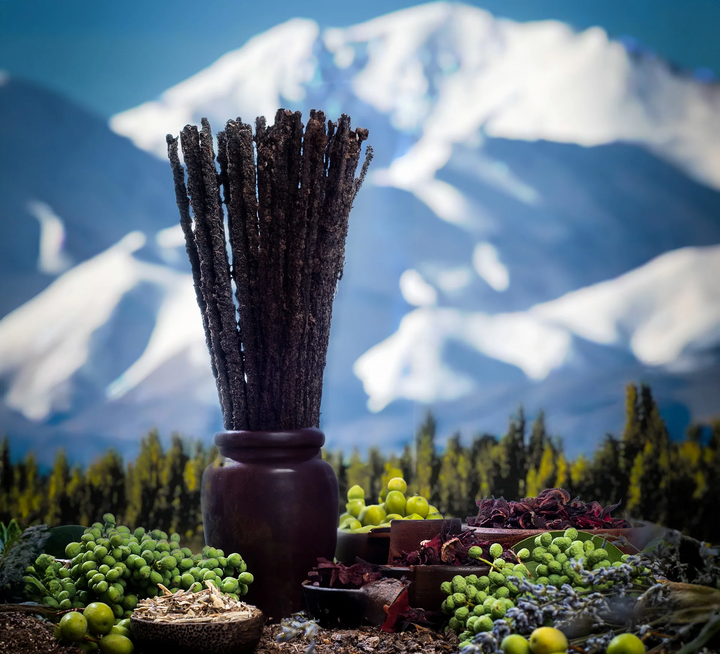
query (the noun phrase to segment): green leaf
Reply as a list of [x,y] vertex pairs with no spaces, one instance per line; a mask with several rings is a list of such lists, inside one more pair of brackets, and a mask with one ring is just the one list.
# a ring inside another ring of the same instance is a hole
[[74,542],[79,542],[85,530],[85,526],[75,525],[65,525],[49,529],[49,537],[44,546],[43,550],[44,552],[57,558],[66,558],[65,549],[68,544]]
[[[578,531],[578,535],[576,539],[584,542],[588,540],[592,541],[596,548],[604,548],[608,554],[608,560],[612,563],[622,560],[623,553],[607,538],[582,531]],[[516,544],[512,549],[516,554],[523,548],[527,548],[531,553],[536,546],[535,541],[536,536],[531,536]],[[523,562],[534,577],[535,575],[535,570],[539,564],[531,559]],[[550,531],[551,537],[562,537],[566,533],[563,531]]]
[[654,539],[653,539],[647,544],[643,550],[643,552],[650,552],[664,542],[665,542],[665,538],[656,538]]

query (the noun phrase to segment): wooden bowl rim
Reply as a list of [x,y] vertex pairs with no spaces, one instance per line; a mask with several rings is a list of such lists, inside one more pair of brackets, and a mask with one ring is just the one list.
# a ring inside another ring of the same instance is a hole
[[365,594],[362,588],[357,589],[349,588],[331,588],[311,585],[313,583],[306,579],[302,583],[303,590],[308,589],[312,591],[325,592],[331,591],[336,593],[340,592],[345,593],[350,593]]
[[256,622],[261,619],[264,623],[265,617],[260,609],[256,608],[256,614],[246,618],[237,618],[229,620],[217,621],[209,619],[205,620],[185,620],[163,621],[149,620],[132,615],[129,620],[138,622],[143,624],[162,627],[200,625],[225,625],[229,624],[236,625],[245,625]]

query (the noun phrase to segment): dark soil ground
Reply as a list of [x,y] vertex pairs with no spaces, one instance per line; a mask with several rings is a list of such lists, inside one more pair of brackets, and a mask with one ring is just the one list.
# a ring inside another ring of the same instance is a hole
[[[370,627],[348,630],[335,629],[331,630],[318,629],[314,651],[318,654],[398,654],[406,652],[421,652],[425,654],[449,654],[457,651],[457,638],[453,635],[447,638],[432,630],[417,626],[404,632],[396,633],[385,633],[376,628]],[[298,638],[286,643],[276,643],[275,638],[280,630],[279,626],[266,626],[256,654],[268,654],[280,652],[290,654],[303,654],[309,643],[303,638]]]
[[27,613],[0,613],[0,654],[77,654],[82,651],[76,648],[59,645],[53,636],[54,626],[50,623]]
[[[450,654],[457,651],[457,638],[453,635],[446,638],[434,631],[419,626],[400,633],[384,633],[373,627],[365,627],[349,630],[332,630],[318,629],[314,650],[318,654],[396,654],[416,652],[426,654]],[[0,613],[0,654],[82,654],[82,650],[71,646],[61,646],[54,640],[52,624],[28,613]],[[278,643],[275,639],[280,630],[278,625],[268,625],[264,629],[262,638],[256,650],[256,654],[303,654],[310,643],[301,636],[286,643]]]

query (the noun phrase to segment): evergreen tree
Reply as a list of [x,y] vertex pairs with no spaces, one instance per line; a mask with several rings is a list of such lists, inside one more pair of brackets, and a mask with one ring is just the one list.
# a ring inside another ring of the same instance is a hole
[[69,512],[69,500],[67,494],[67,490],[70,474],[69,467],[66,455],[64,449],[59,449],[56,454],[53,469],[48,482],[47,505],[47,509],[45,517],[45,522],[53,527],[62,524],[67,524],[70,517]]
[[594,498],[593,491],[593,470],[590,462],[585,455],[581,454],[571,463],[570,470],[568,489],[573,497],[580,497],[584,502]]
[[510,418],[508,431],[500,441],[500,446],[503,450],[500,482],[502,486],[504,497],[509,500],[516,500],[525,495],[525,478],[527,474],[527,464],[525,448],[525,422],[524,411],[521,405],[516,416]]
[[152,430],[141,440],[139,453],[136,459],[132,474],[133,480],[128,504],[127,521],[135,525],[155,525],[159,524],[158,506],[156,500],[161,490],[164,453],[157,430]]
[[555,448],[552,443],[548,440],[545,445],[539,468],[536,470],[531,470],[528,474],[526,482],[526,493],[528,497],[536,497],[543,489],[555,487],[557,472],[556,457],[557,453]]
[[473,470],[471,455],[461,444],[460,440],[461,436],[459,432],[448,439],[444,452],[441,458],[438,480],[438,507],[443,514],[464,518],[470,513],[474,513],[474,498],[471,492],[472,481],[471,477]]
[[90,515],[89,499],[89,495],[83,470],[78,466],[74,466],[70,474],[66,490],[66,496],[68,504],[68,518],[63,518],[64,523],[72,523],[80,525],[89,525],[96,521],[98,517]]
[[416,436],[415,478],[413,484],[412,491],[426,498],[432,498],[433,486],[437,476],[437,457],[435,448],[436,422],[430,411],[427,412],[425,420],[418,430]]
[[19,466],[21,473],[21,484],[19,490],[17,505],[17,513],[14,517],[22,524],[31,524],[38,520],[41,516],[43,507],[42,496],[42,484],[37,463],[33,453],[30,452],[26,455],[23,466]]
[[495,437],[487,434],[475,437],[472,448],[472,459],[474,463],[474,476],[478,489],[475,495],[477,499],[490,497],[502,493],[499,489],[501,474],[504,463],[503,458],[506,450],[500,447]]
[[0,449],[0,521],[7,522],[12,518],[11,514],[12,494],[15,482],[13,466],[11,460],[9,438],[4,435]]
[[570,464],[568,462],[562,450],[562,444],[560,443],[556,448],[556,472],[555,479],[553,483],[554,487],[567,489],[569,483],[571,478]]
[[371,477],[370,466],[363,461],[358,449],[354,448],[350,459],[350,463],[347,472],[348,488],[358,485],[364,489],[366,494],[366,504],[371,504],[375,502],[375,498],[370,493],[370,483]]
[[414,458],[412,448],[410,444],[406,444],[403,449],[403,452],[400,459],[400,468],[402,472],[402,476],[409,488],[414,484],[415,480],[414,469],[415,471]]
[[192,455],[186,460],[183,475],[184,488],[187,495],[187,504],[181,512],[178,529],[179,533],[189,540],[198,535],[202,525],[201,500],[202,477],[208,462],[208,455],[201,441],[196,441],[193,448]]
[[546,431],[545,422],[545,416],[544,411],[540,410],[537,415],[533,424],[529,440],[527,456],[527,467],[528,471],[532,469],[538,470],[540,466],[545,448],[545,446],[549,439]]
[[377,446],[371,446],[368,451],[368,464],[370,475],[369,487],[365,489],[369,492],[369,497],[371,500],[366,502],[368,504],[375,501],[383,501],[378,499],[383,488],[382,478],[385,468],[385,459]]
[[[88,496],[88,511],[91,521],[97,521],[106,511],[114,514],[117,520],[123,520],[127,514],[127,504],[125,474],[125,470],[122,458],[115,450],[110,449],[104,455],[91,463],[86,472],[85,478]],[[156,504],[160,494],[157,491],[152,501]]]
[[159,505],[158,510],[160,523],[167,527],[168,532],[181,532],[183,520],[183,506],[187,503],[189,495],[184,483],[184,474],[186,465],[189,458],[185,451],[181,437],[174,433],[171,437],[171,444],[163,460],[161,475],[161,480],[162,491],[159,498]]
[[629,383],[626,387],[626,422],[622,437],[622,447],[621,456],[618,462],[622,475],[621,479],[622,485],[619,489],[621,496],[627,497],[631,473],[637,456],[644,448],[645,440],[642,430],[640,411],[641,407],[637,387]]
[[627,493],[628,481],[621,460],[623,448],[622,443],[608,433],[593,456],[592,469],[592,490],[588,496],[595,499],[604,505],[612,504],[622,500],[627,507]]

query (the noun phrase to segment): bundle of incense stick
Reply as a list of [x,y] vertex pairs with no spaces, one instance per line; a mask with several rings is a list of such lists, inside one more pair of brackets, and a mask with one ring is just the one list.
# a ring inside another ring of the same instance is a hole
[[224,130],[217,134],[217,158],[208,121],[202,118],[202,130],[188,124],[179,135],[188,179],[179,158],[178,139],[167,135],[168,153],[173,171],[176,199],[216,382],[226,430],[276,431],[319,426],[323,374],[326,360],[334,295],[342,274],[349,214],[373,154],[369,145],[360,174],[355,176],[367,130],[361,128],[351,129],[349,117],[343,114],[337,123],[326,121],[323,112],[312,110],[305,130],[299,113],[279,109],[273,125],[268,127],[263,117],[257,118],[254,136],[250,125],[238,119],[228,121]]

